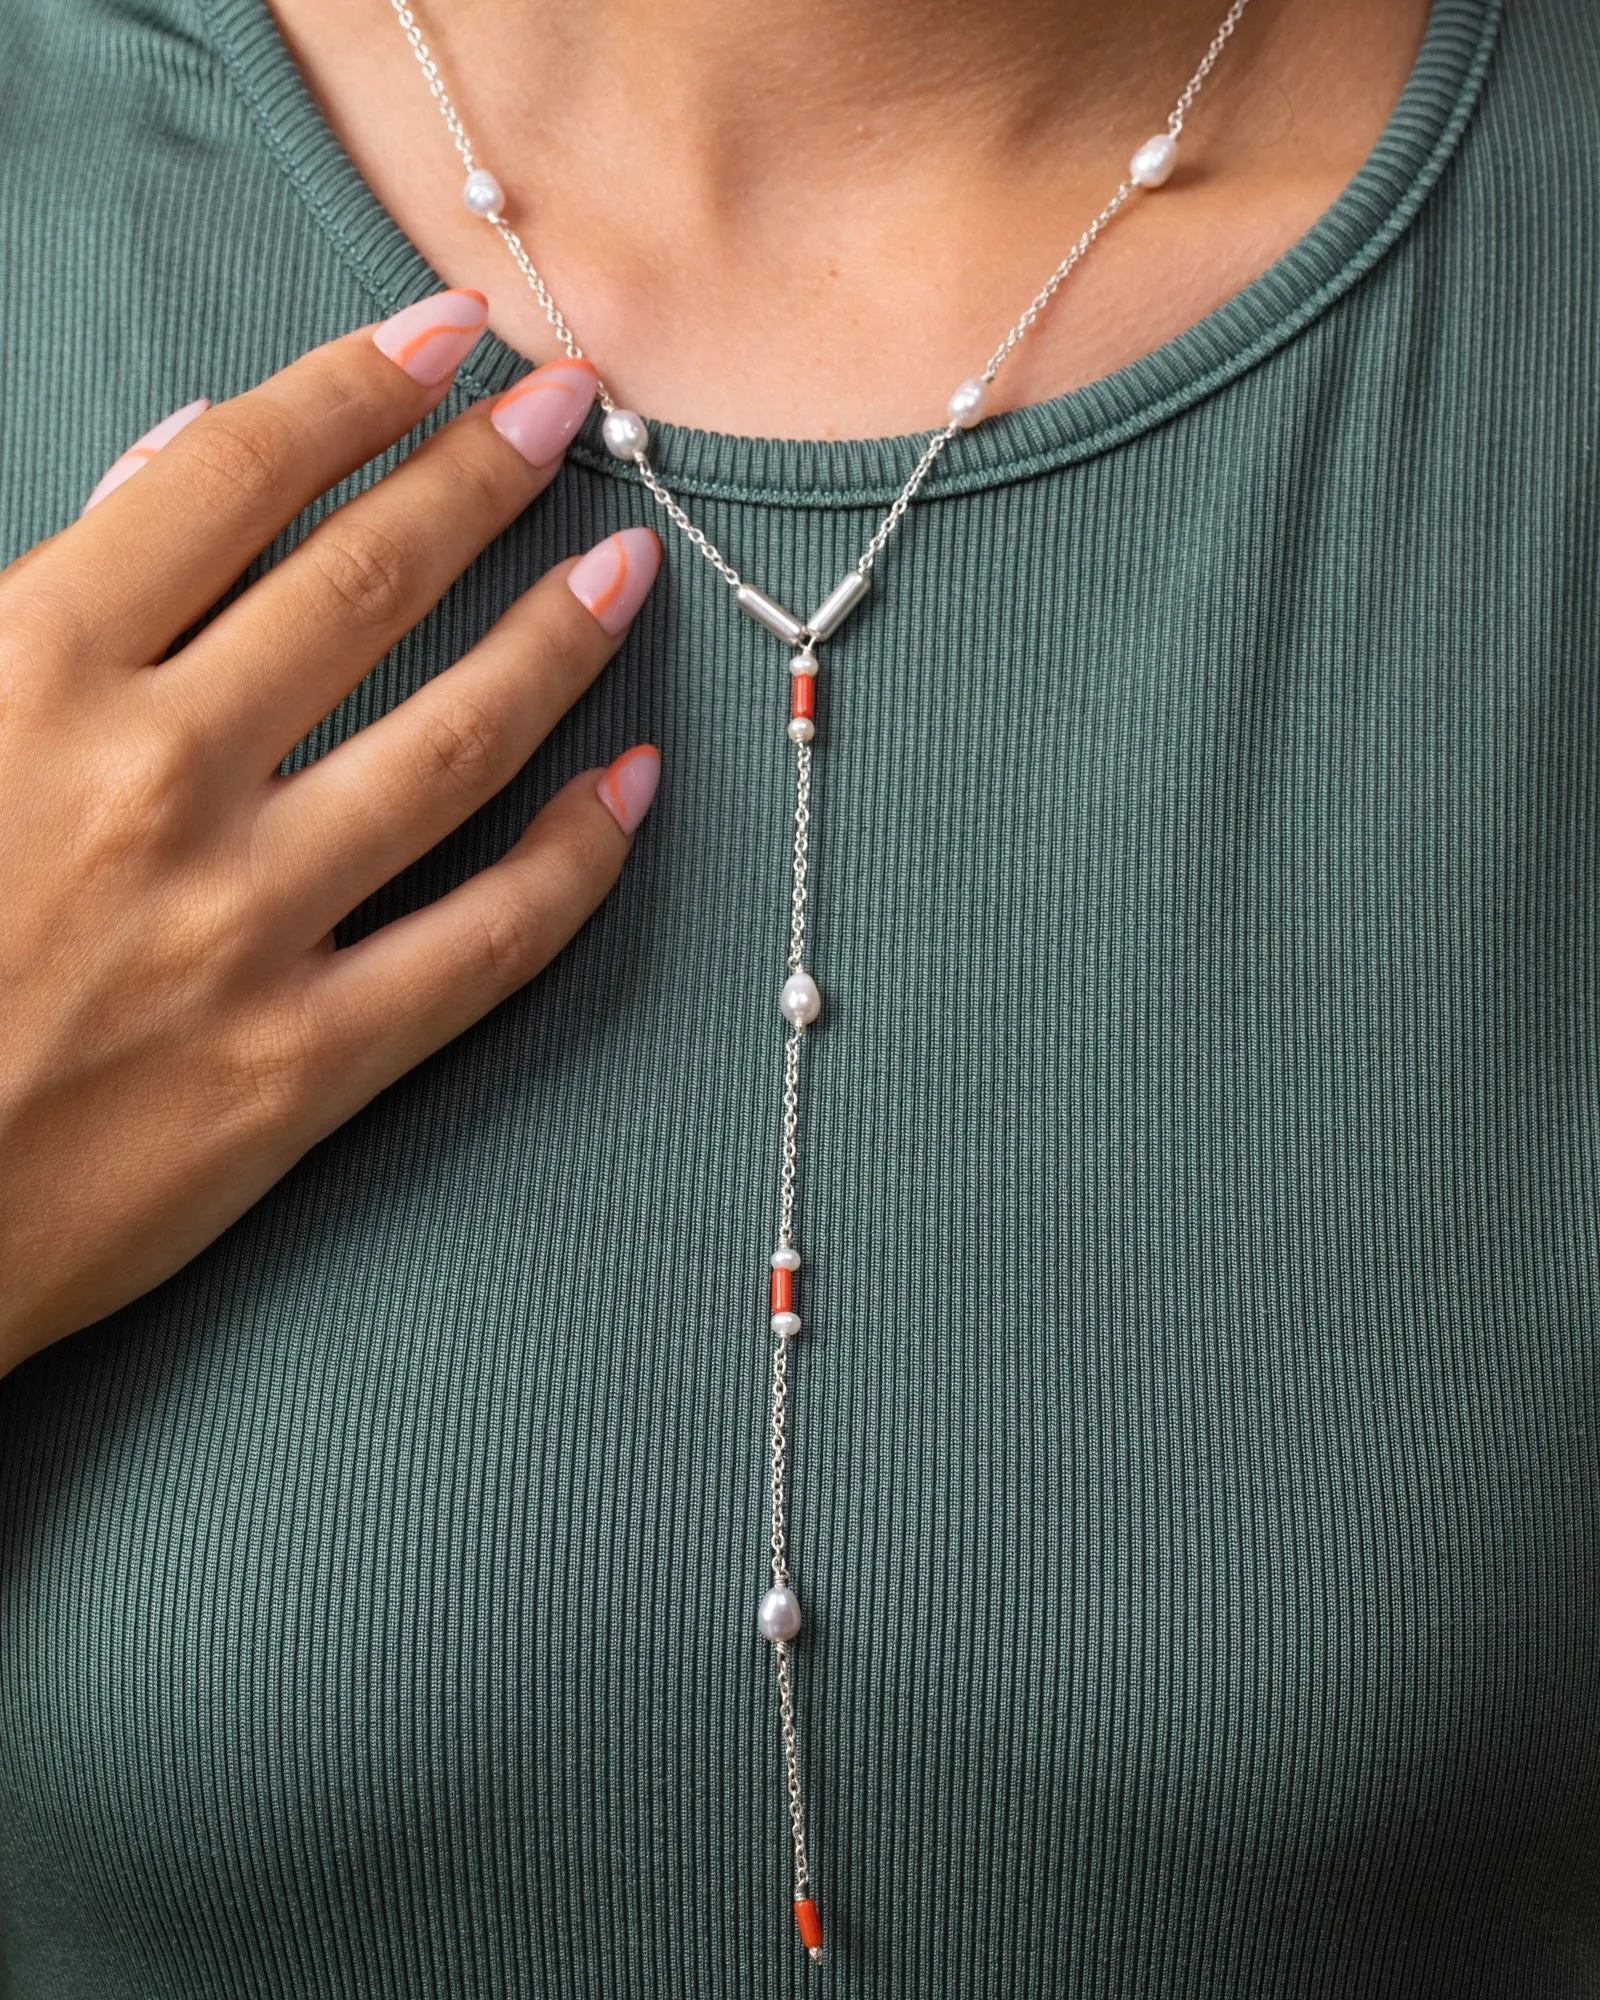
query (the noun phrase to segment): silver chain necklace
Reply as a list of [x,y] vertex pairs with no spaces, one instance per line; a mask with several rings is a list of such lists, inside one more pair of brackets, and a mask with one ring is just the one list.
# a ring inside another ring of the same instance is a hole
[[[801,1044],[822,1009],[819,989],[805,966],[809,827],[819,645],[832,637],[868,595],[871,572],[937,460],[961,431],[975,427],[987,415],[990,389],[1001,367],[1107,227],[1138,191],[1160,189],[1172,176],[1185,120],[1250,2],[1234,0],[1165,125],[1135,151],[1125,180],[1050,275],[995,349],[981,373],[962,382],[950,397],[944,427],[933,433],[855,565],[805,621],[743,577],[688,515],[651,463],[649,428],[637,413],[618,406],[601,380],[597,389],[607,449],[631,465],[663,511],[728,585],[740,609],[791,649],[788,737],[795,755],[789,951],[778,1007],[788,1029],[784,1041],[778,1239],[770,1258],[770,1325],[773,1338],[769,1441],[770,1586],[759,1604],[758,1628],[774,1650],[794,1875],[793,1907],[802,1943],[814,1961],[822,1960],[822,1925],[812,1893],[795,1708],[793,1644],[803,1621],[790,1574],[787,1530],[789,1354],[802,1326],[794,1305],[801,1256],[795,1246]],[[584,358],[578,342],[505,211],[507,198],[498,179],[477,163],[474,148],[420,31],[414,10],[402,0],[390,1],[466,171],[461,195],[468,212],[490,224],[500,236],[570,359]]]

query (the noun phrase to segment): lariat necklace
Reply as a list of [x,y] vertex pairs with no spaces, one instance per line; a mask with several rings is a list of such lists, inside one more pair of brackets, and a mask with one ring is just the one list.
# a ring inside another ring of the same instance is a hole
[[[786,1808],[793,1853],[793,1909],[802,1943],[815,1962],[823,1958],[821,1921],[812,1892],[796,1715],[793,1648],[803,1620],[791,1573],[786,1511],[790,1448],[788,1421],[790,1353],[803,1325],[796,1309],[796,1283],[802,1260],[795,1243],[799,1151],[801,1046],[821,1010],[820,990],[805,963],[810,817],[820,644],[831,639],[868,596],[872,571],[935,463],[960,432],[977,426],[988,412],[991,387],[1000,369],[1098,238],[1138,191],[1160,189],[1173,175],[1185,120],[1250,2],[1234,0],[1163,129],[1133,154],[1126,179],[1057,266],[995,349],[981,373],[962,382],[949,398],[944,427],[932,434],[856,564],[804,621],[744,577],[691,519],[651,463],[649,428],[638,414],[617,404],[601,381],[596,394],[604,414],[602,436],[611,455],[630,464],[666,515],[728,585],[739,608],[790,650],[787,737],[794,754],[789,947],[777,1006],[784,1023],[777,1246],[771,1253],[768,1288],[772,1353],[768,1447],[769,1586],[759,1604],[758,1624],[775,1657]],[[390,1],[466,170],[461,196],[468,211],[493,227],[502,239],[570,359],[583,359],[580,346],[507,214],[506,193],[494,175],[482,167],[409,5]]]

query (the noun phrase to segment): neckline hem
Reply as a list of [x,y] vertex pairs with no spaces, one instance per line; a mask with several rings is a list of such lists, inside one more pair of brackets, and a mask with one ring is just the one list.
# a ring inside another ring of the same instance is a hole
[[[1281,258],[1211,314],[1151,353],[1096,382],[998,416],[962,436],[960,453],[942,458],[923,487],[918,504],[1037,477],[1114,449],[1226,388],[1301,332],[1354,286],[1403,235],[1444,172],[1471,118],[1496,41],[1504,0],[1434,0],[1421,46],[1404,90],[1372,151],[1334,203]],[[225,68],[262,128],[270,153],[383,317],[439,289],[445,283],[378,200],[323,117],[263,0],[198,0]],[[667,483],[682,495],[783,508],[881,506],[890,503],[930,433],[838,440],[774,439],[698,430],[652,420],[653,454]],[[464,364],[457,383],[470,396],[494,394],[527,370],[527,358],[490,332]],[[605,452],[595,415],[569,448],[569,458],[595,472],[631,481],[636,476]]]

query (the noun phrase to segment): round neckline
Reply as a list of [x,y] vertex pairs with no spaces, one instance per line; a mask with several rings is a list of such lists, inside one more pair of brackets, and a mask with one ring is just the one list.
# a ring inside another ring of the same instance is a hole
[[[1446,169],[1471,116],[1495,45],[1504,0],[1434,0],[1421,46],[1401,96],[1371,153],[1331,207],[1265,272],[1202,320],[1149,354],[1088,385],[989,419],[941,460],[922,490],[926,498],[959,495],[1038,476],[1113,449],[1215,394],[1284,345],[1352,288],[1403,234]],[[376,318],[440,290],[444,282],[373,193],[317,106],[264,0],[197,0],[217,51],[264,134],[271,157],[373,302]],[[887,505],[897,492],[929,433],[839,440],[774,439],[697,430],[652,419],[653,454],[667,482],[681,495],[791,508]],[[527,359],[491,332],[481,341],[457,378],[470,396],[494,394],[527,370]],[[611,477],[635,476],[604,452],[596,412],[569,449],[570,459]]]

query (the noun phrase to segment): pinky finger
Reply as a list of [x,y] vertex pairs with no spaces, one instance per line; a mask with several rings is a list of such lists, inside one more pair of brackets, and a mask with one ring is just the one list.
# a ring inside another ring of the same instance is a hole
[[508,855],[443,897],[326,958],[324,999],[335,1018],[334,1040],[342,1046],[341,1091],[355,1108],[473,1024],[532,978],[565,946],[613,888],[659,779],[660,759],[653,747],[640,744],[606,770],[581,772],[549,800]]

